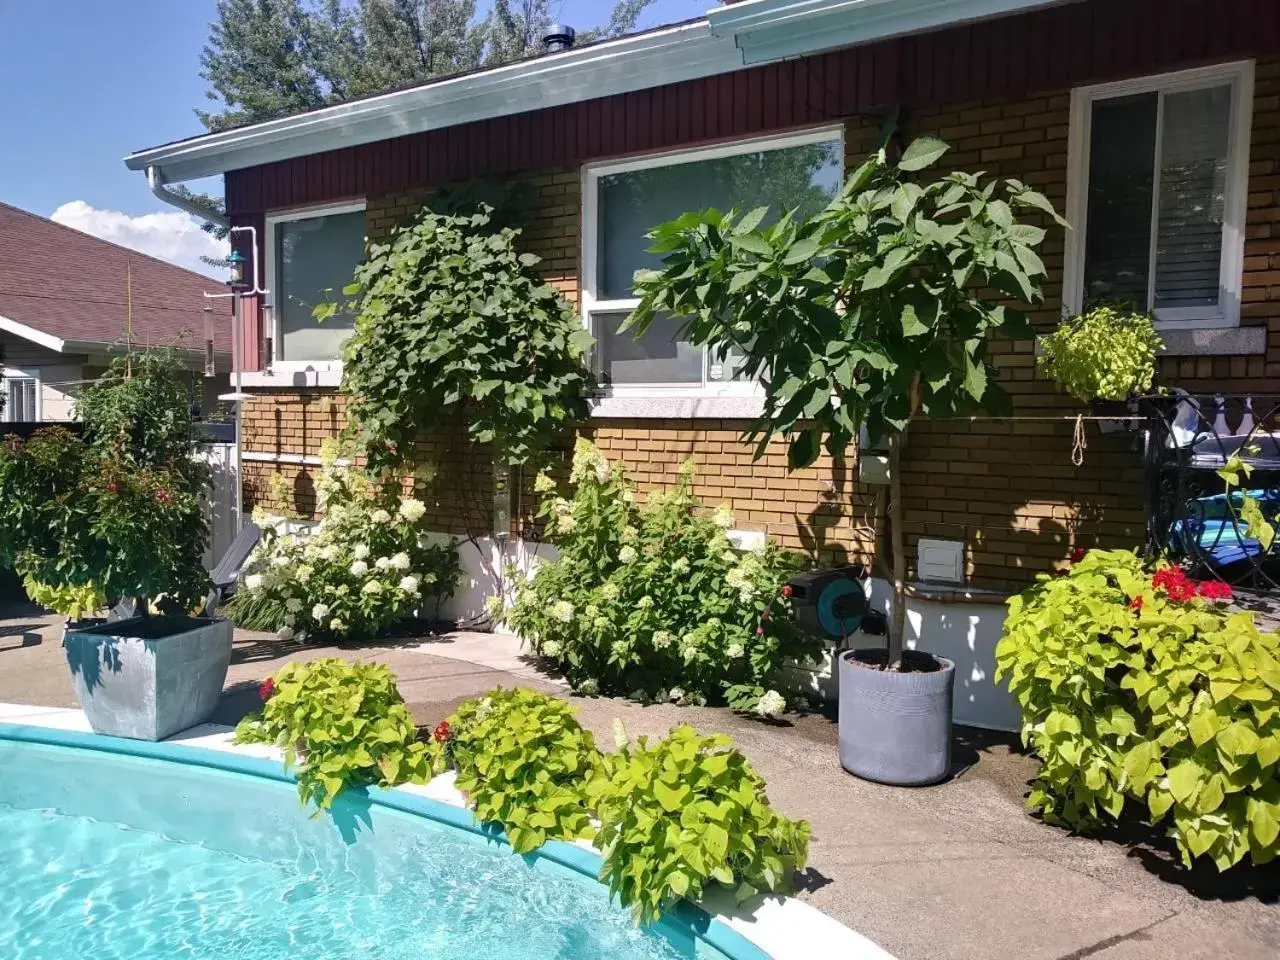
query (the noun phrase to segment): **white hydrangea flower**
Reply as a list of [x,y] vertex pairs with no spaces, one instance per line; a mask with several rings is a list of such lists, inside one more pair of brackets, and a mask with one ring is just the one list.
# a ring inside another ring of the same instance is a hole
[[713,511],[712,518],[714,524],[718,527],[725,530],[731,529],[734,525],[735,520],[732,508],[727,504],[722,504]]
[[376,559],[374,566],[378,571],[385,571],[391,567],[391,558],[383,556]]
[[683,478],[692,478],[696,472],[696,465],[692,457],[684,459],[681,464],[678,470],[678,475]]
[[376,580],[369,580],[362,588],[362,593],[368,595],[375,595],[381,593],[383,589],[382,584]]
[[402,500],[398,511],[401,518],[410,522],[416,522],[422,518],[426,511],[425,505],[422,501],[412,497],[409,497]]
[[327,545],[319,552],[322,559],[329,562],[333,562],[337,560],[340,553],[339,548],[335,545]]
[[574,613],[574,606],[569,602],[565,600],[561,600],[552,605],[551,611],[551,615],[556,619],[567,624],[572,621]]
[[295,639],[295,632],[291,627],[286,625],[280,628],[277,632],[278,639],[282,641],[289,641]]
[[408,594],[415,595],[419,592],[419,581],[417,577],[410,575],[401,579],[399,583],[400,590]]
[[407,571],[411,566],[411,559],[407,553],[402,551],[395,554],[390,558],[390,563],[391,567],[399,571]]
[[541,651],[542,655],[551,658],[559,657],[562,651],[561,645],[558,641],[552,640],[547,640],[541,644]]
[[296,614],[302,611],[303,607],[303,602],[299,599],[295,597],[289,597],[285,603],[285,608],[288,613]]
[[745,656],[745,648],[743,644],[736,643],[729,646],[726,651],[726,656],[731,659],[737,659]]
[[388,511],[380,508],[372,513],[370,519],[373,524],[387,524],[391,522],[392,517]]
[[369,568],[368,564],[364,560],[358,559],[351,564],[349,571],[352,576],[359,577],[363,576],[368,573]]
[[598,695],[599,689],[598,681],[593,678],[588,678],[580,683],[577,687],[574,692],[581,696],[593,697]]
[[636,527],[628,524],[622,530],[620,538],[623,543],[634,543],[638,537],[638,531]]
[[323,622],[330,614],[330,607],[326,604],[321,602],[315,604],[311,611],[311,615],[314,620],[318,622]]
[[607,460],[595,445],[584,438],[579,437],[575,444],[570,476],[571,483],[579,483],[589,475],[593,474],[603,483],[608,479],[610,468]]
[[619,560],[623,563],[630,563],[636,559],[637,553],[633,546],[628,544],[621,547],[619,554]]
[[668,692],[668,697],[671,702],[678,702],[684,699],[685,695],[683,688],[678,686],[671,688]]
[[608,482],[611,476],[611,466],[607,460],[602,458],[595,466],[595,473],[598,481],[602,484]]
[[755,711],[760,717],[772,718],[780,716],[786,707],[785,698],[775,690],[768,690],[756,704]]
[[251,574],[246,576],[244,582],[246,589],[252,592],[261,589],[263,582],[263,576],[259,574]]
[[672,564],[672,572],[679,574],[683,574],[688,572],[690,568],[690,563],[687,557],[681,556],[676,559]]
[[614,717],[612,723],[614,744],[616,751],[621,753],[630,746],[629,736],[622,718]]
[[539,472],[536,477],[533,485],[535,492],[542,494],[550,493],[555,491],[556,487],[555,483],[549,475],[544,472]]
[[278,568],[288,567],[292,561],[288,556],[282,554],[274,556],[271,561],[272,565]]
[[680,652],[682,657],[686,663],[690,662],[698,655],[698,643],[696,638],[692,635],[686,635],[680,639]]
[[652,643],[656,649],[664,649],[670,646],[672,639],[671,634],[664,630],[654,631],[652,638]]
[[331,632],[338,633],[344,632],[347,628],[345,622],[338,618],[333,618],[328,625]]
[[308,582],[313,573],[313,568],[309,565],[301,565],[295,572],[295,577],[299,582],[304,583]]
[[353,556],[355,560],[366,560],[369,556],[371,551],[367,544],[359,543],[353,549]]
[[622,498],[625,503],[631,504],[635,502],[635,492],[630,488],[626,488],[622,494]]
[[637,606],[639,609],[646,610],[653,608],[654,604],[653,597],[646,595],[637,600]]
[[618,599],[618,585],[611,580],[600,587],[600,599],[611,602]]
[[296,624],[296,617],[292,614],[286,614],[283,618],[283,625],[290,628],[294,627]]

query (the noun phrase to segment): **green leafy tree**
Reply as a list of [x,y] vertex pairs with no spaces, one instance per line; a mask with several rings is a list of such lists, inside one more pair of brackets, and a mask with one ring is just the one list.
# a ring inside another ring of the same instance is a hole
[[642,302],[627,323],[641,335],[657,315],[667,313],[683,319],[682,339],[712,348],[722,359],[730,349],[742,354],[744,374],[761,380],[765,410],[748,431],[759,457],[775,435],[788,439],[791,468],[809,466],[825,448],[841,457],[865,427],[873,442],[887,441],[890,453],[889,548],[894,598],[888,664],[900,665],[904,631],[906,566],[900,458],[910,420],[1007,411],[1009,398],[997,383],[987,348],[989,335],[1030,336],[1026,318],[1007,303],[1039,303],[1045,268],[1036,251],[1047,231],[1017,219],[1016,211],[1036,211],[1062,222],[1047,199],[1017,180],[982,183],[978,175],[958,171],[924,184],[915,176],[936,163],[949,148],[937,138],[921,137],[893,165],[883,149],[855,169],[839,195],[817,215],[803,218],[793,210],[765,227],[768,210],[692,212],[653,230],[654,251],[663,255],[663,270],[637,272],[636,285]]

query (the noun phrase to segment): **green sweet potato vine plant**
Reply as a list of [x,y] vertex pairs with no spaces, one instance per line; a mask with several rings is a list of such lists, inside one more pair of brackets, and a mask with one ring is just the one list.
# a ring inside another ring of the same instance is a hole
[[793,469],[814,463],[824,446],[834,456],[843,456],[865,426],[873,442],[887,438],[890,452],[889,540],[894,596],[888,665],[900,664],[905,621],[906,562],[900,460],[911,419],[1007,411],[1009,398],[997,383],[987,344],[990,336],[1030,337],[1027,319],[1008,303],[1038,304],[1046,271],[1037,251],[1047,232],[1018,218],[1028,212],[1064,224],[1045,197],[1018,180],[983,182],[979,174],[956,172],[928,181],[917,179],[948,151],[946,143],[924,136],[909,145],[896,165],[882,149],[855,169],[839,195],[816,216],[801,220],[792,210],[765,227],[768,210],[690,212],[653,230],[653,251],[663,255],[663,270],[637,272],[636,287],[642,301],[627,323],[640,334],[662,313],[682,319],[681,339],[711,348],[722,360],[730,349],[741,353],[744,375],[761,380],[765,410],[747,432],[760,457],[773,437],[786,437]]
[[1155,380],[1157,352],[1164,348],[1150,315],[1132,312],[1110,305],[1098,305],[1080,316],[1063,322],[1054,332],[1041,340],[1037,366],[1040,371],[1054,380],[1072,397],[1086,403],[1096,400],[1121,401],[1150,390]]
[[996,648],[997,678],[1006,680],[1023,710],[1023,739],[1043,761],[1027,803],[1049,821],[1087,832],[1119,819],[1129,810],[1142,809],[1153,824],[1166,824],[1188,867],[1196,857],[1209,857],[1222,871],[1248,857],[1255,863],[1268,862],[1280,851],[1280,634],[1260,632],[1249,612],[1231,612],[1220,603],[1231,592],[1216,580],[1197,585],[1172,566],[1153,570],[1134,552],[1094,550],[1072,566],[1066,577],[1045,577],[1011,602],[1004,635]]
[[242,720],[236,728],[236,742],[273,744],[284,751],[285,766],[296,770],[300,798],[305,806],[314,803],[318,811],[328,809],[343,789],[373,784],[388,786],[406,782],[426,782],[431,768],[426,744],[418,740],[416,726],[388,668],[380,664],[325,658],[306,663],[290,662],[261,686],[263,708]]

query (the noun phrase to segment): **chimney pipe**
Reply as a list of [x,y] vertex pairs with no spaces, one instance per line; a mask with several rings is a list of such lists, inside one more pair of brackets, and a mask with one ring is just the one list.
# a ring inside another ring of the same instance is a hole
[[576,32],[572,27],[562,24],[552,24],[543,38],[544,51],[550,53],[570,49],[574,43]]

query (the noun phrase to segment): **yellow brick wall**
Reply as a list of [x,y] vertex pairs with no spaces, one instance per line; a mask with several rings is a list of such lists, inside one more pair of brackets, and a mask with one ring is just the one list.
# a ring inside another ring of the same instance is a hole
[[[1036,376],[1033,343],[995,341],[992,350],[1004,385],[1014,397],[1016,419],[916,423],[911,428],[904,466],[909,546],[923,535],[965,541],[969,581],[980,586],[1016,589],[1038,572],[1055,568],[1076,545],[1137,546],[1145,539],[1140,456],[1126,435],[1104,437],[1091,425],[1082,466],[1071,463],[1074,404]],[[826,456],[809,469],[788,474],[783,444],[775,443],[759,461],[739,438],[747,424],[739,421],[594,420],[582,429],[612,457],[624,459],[642,491],[671,484],[680,461],[692,456],[698,467],[696,491],[711,504],[730,503],[742,528],[763,529],[789,546],[814,554],[824,562],[870,558],[873,490],[856,483],[852,461],[834,463]],[[1166,379],[1191,390],[1263,391],[1280,372],[1280,60],[1258,64],[1252,146],[1243,323],[1269,325],[1271,348],[1266,356],[1169,358],[1161,363]],[[1069,93],[1061,91],[1004,102],[967,103],[911,112],[903,118],[908,134],[937,133],[953,145],[946,165],[1022,179],[1043,191],[1061,211],[1065,208]],[[578,297],[580,178],[577,170],[553,170],[530,178],[537,191],[536,217],[522,238],[528,250],[543,257],[542,272],[570,300]],[[341,427],[341,406],[327,407],[321,391],[275,393],[250,405],[245,423],[246,449],[315,455],[321,439]],[[1049,270],[1045,304],[1031,315],[1037,327],[1050,330],[1060,317],[1064,233],[1053,227],[1041,252]],[[368,198],[369,236],[378,238],[420,205],[422,192]],[[488,489],[485,458],[452,453],[448,468],[468,485]],[[247,503],[263,503],[266,472],[281,468],[290,478],[315,468],[247,464]],[[846,142],[848,162],[857,163],[874,144],[874,123],[850,122]],[[445,495],[433,505],[433,519],[444,529],[457,529],[459,510],[456,501]],[[445,444],[425,453],[438,458],[462,445]],[[302,495],[296,506],[305,514],[315,506]],[[295,487],[305,495],[305,477]]]

